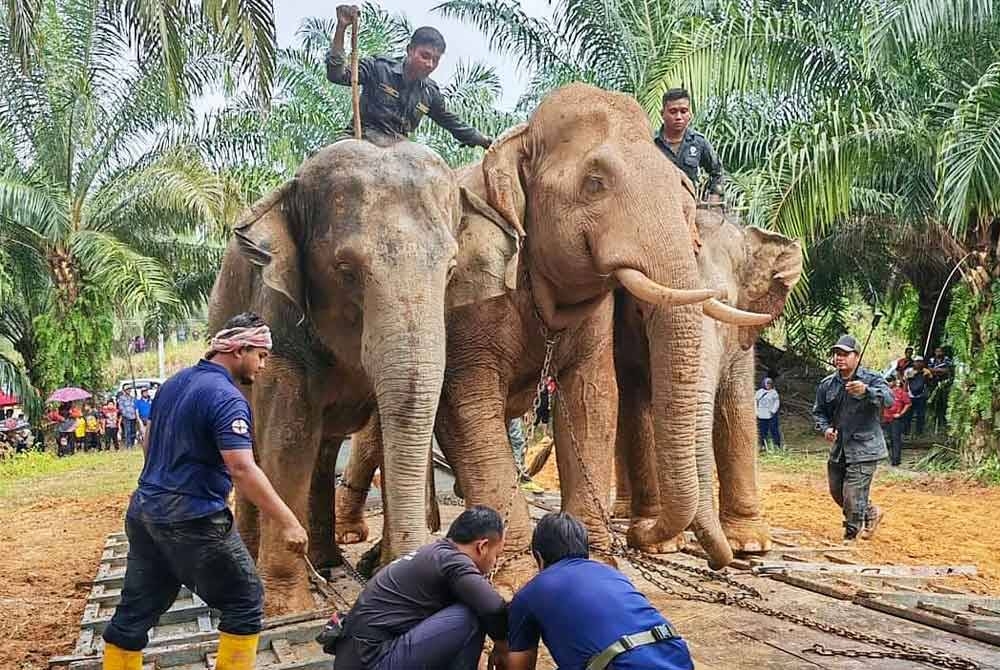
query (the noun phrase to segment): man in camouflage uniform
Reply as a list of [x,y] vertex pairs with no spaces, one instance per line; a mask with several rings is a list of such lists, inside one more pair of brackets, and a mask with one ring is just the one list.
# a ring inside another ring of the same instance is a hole
[[836,372],[823,379],[818,386],[813,413],[817,428],[833,446],[828,459],[828,481],[831,495],[844,512],[845,540],[870,539],[883,515],[882,509],[868,503],[870,487],[879,460],[886,458],[888,453],[880,423],[882,411],[893,404],[893,395],[884,378],[878,374],[858,366],[860,357],[856,338],[845,334],[831,349]]
[[710,196],[721,196],[724,173],[721,162],[708,140],[700,133],[690,128],[691,113],[690,94],[683,88],[673,88],[663,94],[661,115],[663,123],[654,141],[667,158],[683,171],[697,189],[699,182],[699,169],[705,170],[710,177],[704,192]]
[[[464,122],[446,108],[445,100],[437,84],[428,77],[436,68],[446,46],[443,36],[434,27],[422,27],[415,31],[407,48],[405,58],[395,59],[384,56],[360,58],[358,77],[362,90],[360,105],[363,137],[368,140],[382,143],[408,137],[418,126],[424,116],[428,116],[439,125],[450,132],[462,145],[489,147],[493,140]],[[359,14],[356,6],[341,5],[336,8],[337,26],[326,58],[327,78],[333,83],[350,86],[352,81],[344,49],[344,35],[346,29]],[[350,126],[344,134],[351,134]]]

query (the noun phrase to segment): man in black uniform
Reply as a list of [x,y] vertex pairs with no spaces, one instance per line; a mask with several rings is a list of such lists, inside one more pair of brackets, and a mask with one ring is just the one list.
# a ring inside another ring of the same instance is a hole
[[489,507],[475,506],[459,515],[450,527],[447,536],[398,559],[384,568],[369,582],[344,620],[342,634],[335,646],[335,670],[413,670],[419,668],[458,670],[476,670],[486,634],[492,638],[501,661],[506,659],[507,605],[486,578],[504,547],[503,521],[499,513]]
[[710,195],[721,196],[724,172],[720,160],[708,140],[701,134],[689,128],[691,117],[690,95],[684,88],[673,88],[663,94],[661,116],[664,122],[653,141],[660,149],[678,168],[682,170],[696,188],[699,183],[699,167],[709,173],[709,179],[705,192]]
[[[446,47],[443,36],[434,27],[421,27],[414,32],[403,59],[395,59],[384,56],[360,58],[358,77],[362,90],[360,105],[363,137],[374,141],[406,138],[416,129],[425,115],[447,130],[463,145],[489,147],[492,140],[464,122],[446,108],[445,101],[436,83],[428,77],[437,67]],[[326,58],[327,78],[333,83],[351,86],[351,73],[346,61],[344,46],[345,30],[359,14],[356,6],[341,5],[336,8],[337,26]]]
[[883,516],[883,511],[869,502],[870,487],[879,461],[889,456],[880,422],[883,409],[894,404],[892,392],[881,375],[859,367],[859,350],[856,338],[844,334],[831,349],[836,372],[823,379],[818,386],[813,412],[817,428],[833,446],[828,459],[828,483],[831,496],[842,509],[844,518],[845,540],[870,539]]

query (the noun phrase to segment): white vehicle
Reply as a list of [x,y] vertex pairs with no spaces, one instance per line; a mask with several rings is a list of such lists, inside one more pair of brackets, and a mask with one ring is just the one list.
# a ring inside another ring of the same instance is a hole
[[138,397],[139,392],[143,389],[149,389],[155,386],[161,386],[164,380],[158,377],[150,378],[141,378],[137,377],[134,380],[130,378],[119,381],[114,392],[119,393],[124,392],[126,387],[132,387],[135,391],[134,395]]

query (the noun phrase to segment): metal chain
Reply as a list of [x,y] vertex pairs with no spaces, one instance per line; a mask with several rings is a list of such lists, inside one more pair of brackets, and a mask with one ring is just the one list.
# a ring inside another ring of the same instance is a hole
[[[560,332],[551,336],[543,323],[540,330],[545,340],[545,353],[536,389],[536,394],[533,403],[533,413],[537,412],[540,402],[540,395],[549,376],[556,347],[560,339]],[[511,487],[511,494],[503,511],[503,525],[506,529],[509,524],[509,519],[515,501],[520,494],[520,486],[522,478],[525,474],[522,467],[515,460],[515,472],[514,481]],[[492,583],[503,565],[529,552],[525,549],[520,552],[504,557],[496,562],[487,579]]]
[[[668,595],[685,600],[739,607],[758,614],[772,617],[850,640],[884,647],[894,651],[842,650],[829,649],[819,644],[803,651],[829,656],[888,658],[925,662],[952,670],[979,670],[980,666],[973,661],[938,650],[833,625],[811,618],[770,607],[761,602],[764,598],[757,589],[737,581],[722,573],[687,565],[649,554],[626,546],[621,531],[616,531],[611,518],[599,495],[580,450],[568,412],[561,401],[556,403],[562,413],[576,460],[591,498],[611,538],[611,549],[603,553],[625,559],[648,581],[659,588]],[[705,582],[720,584],[736,589],[737,593],[707,588],[675,572],[681,571],[698,576]],[[667,580],[688,588],[692,592],[680,591],[672,587]],[[554,371],[558,395],[562,388]]]
[[367,580],[356,568],[347,557],[346,555],[339,545],[334,545],[337,553],[347,574],[364,588],[367,584]]

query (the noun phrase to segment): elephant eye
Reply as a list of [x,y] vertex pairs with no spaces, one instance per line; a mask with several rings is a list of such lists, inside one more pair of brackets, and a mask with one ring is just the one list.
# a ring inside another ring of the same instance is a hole
[[591,195],[598,195],[607,190],[607,184],[602,176],[594,173],[587,175],[584,179],[583,189],[586,194]]
[[351,264],[343,262],[337,264],[335,269],[339,276],[341,281],[348,284],[354,284],[358,282],[358,274]]

